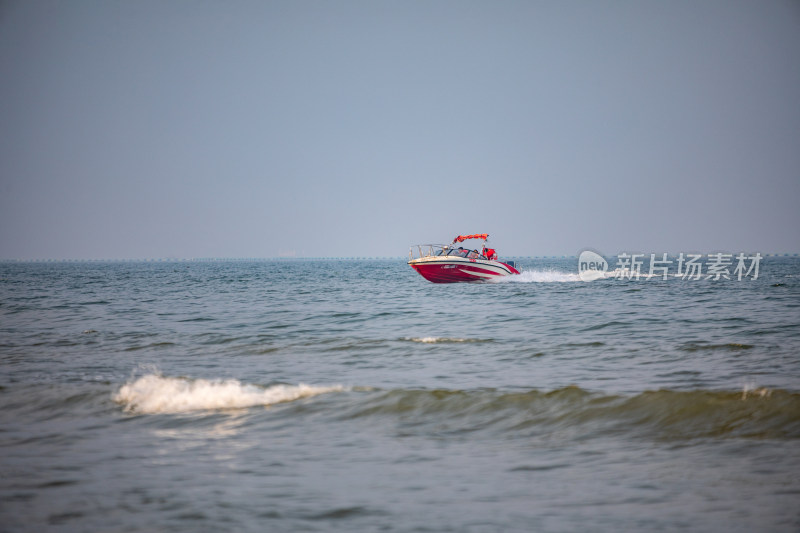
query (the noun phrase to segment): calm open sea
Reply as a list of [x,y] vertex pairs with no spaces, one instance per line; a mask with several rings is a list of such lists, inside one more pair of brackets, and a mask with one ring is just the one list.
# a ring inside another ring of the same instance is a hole
[[758,280],[578,280],[576,259],[519,261],[523,276],[501,283],[437,285],[426,282],[401,260],[129,263],[0,263],[0,531],[455,531],[618,531],[622,530],[793,531],[800,530],[800,259],[767,257],[761,262]]

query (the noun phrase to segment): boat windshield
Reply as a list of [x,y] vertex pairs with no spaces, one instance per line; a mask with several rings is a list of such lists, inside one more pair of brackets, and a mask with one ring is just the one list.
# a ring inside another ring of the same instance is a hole
[[[446,255],[450,256],[454,256],[467,258],[474,259],[487,259],[484,255],[480,254],[477,250],[471,250],[460,247],[459,248],[453,249],[447,251]],[[436,255],[445,255],[443,252]]]

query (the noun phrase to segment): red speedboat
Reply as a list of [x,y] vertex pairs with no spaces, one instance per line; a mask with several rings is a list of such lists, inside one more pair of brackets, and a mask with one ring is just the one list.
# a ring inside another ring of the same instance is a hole
[[[519,274],[513,261],[499,261],[495,250],[486,246],[487,234],[474,234],[472,235],[458,235],[450,245],[439,245],[435,244],[417,245],[410,249],[408,264],[427,280],[436,283],[468,282],[489,280],[503,276]],[[484,240],[480,250],[466,248],[456,245],[470,239]],[[418,253],[415,258],[415,248]]]

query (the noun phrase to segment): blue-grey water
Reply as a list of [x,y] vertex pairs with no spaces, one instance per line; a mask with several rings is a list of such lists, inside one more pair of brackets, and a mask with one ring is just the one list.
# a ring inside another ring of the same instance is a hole
[[798,531],[800,527],[800,259],[767,257],[756,280],[578,280],[576,259],[520,261],[523,276],[501,283],[437,285],[425,281],[400,260],[132,263],[0,263],[0,531],[567,531],[590,530]]

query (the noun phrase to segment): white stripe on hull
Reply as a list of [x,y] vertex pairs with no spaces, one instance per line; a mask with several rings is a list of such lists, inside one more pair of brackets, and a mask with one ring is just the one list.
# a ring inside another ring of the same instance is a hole
[[493,278],[503,274],[489,274],[461,268],[459,270],[470,275],[477,276],[485,278]]
[[433,256],[431,257],[418,258],[408,262],[409,265],[435,265],[443,267],[451,265],[455,268],[469,274],[484,277],[493,277],[492,274],[478,273],[471,270],[462,268],[471,266],[484,269],[495,273],[494,275],[508,275],[513,273],[504,265],[496,261],[482,260],[475,260],[447,257],[439,257]]

